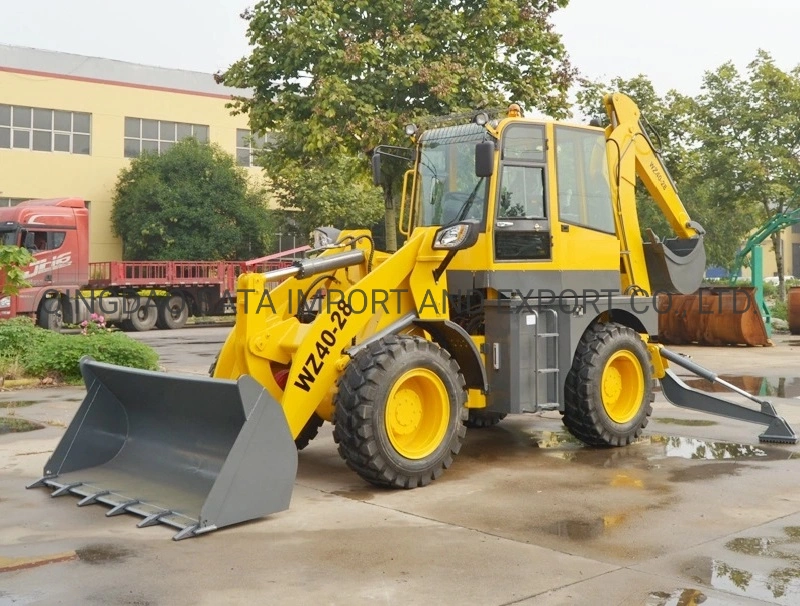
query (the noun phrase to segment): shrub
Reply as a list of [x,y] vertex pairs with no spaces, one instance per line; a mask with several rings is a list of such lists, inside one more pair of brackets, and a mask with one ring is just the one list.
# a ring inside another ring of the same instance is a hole
[[24,369],[25,375],[39,377],[56,374],[62,379],[69,382],[81,382],[79,363],[80,358],[87,355],[101,362],[148,370],[157,370],[158,355],[152,348],[119,332],[110,332],[103,328],[103,324],[96,319],[87,324],[85,334],[70,335],[53,332],[36,327],[28,318],[17,318],[0,322],[0,359],[5,360],[5,366]]
[[0,321],[0,357],[5,358],[19,358],[27,351],[36,347],[48,338],[48,332],[35,326],[34,322],[30,318],[22,317],[18,317],[8,320]]
[[786,301],[776,301],[771,308],[771,316],[788,322],[788,309]]
[[149,370],[157,370],[158,355],[148,346],[132,339],[123,333],[115,332],[106,332],[87,335],[69,335],[53,333],[41,346],[27,352],[22,359],[27,372],[36,376],[44,376],[55,372],[66,381],[80,381],[79,359],[87,355],[98,361],[124,366]]

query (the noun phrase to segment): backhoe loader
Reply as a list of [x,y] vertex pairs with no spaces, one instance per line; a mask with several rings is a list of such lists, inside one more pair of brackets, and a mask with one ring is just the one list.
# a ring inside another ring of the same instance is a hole
[[[208,379],[122,368],[85,359],[80,362],[88,394],[35,486],[51,487],[55,496],[74,494],[83,497],[78,504],[101,503],[112,506],[107,515],[130,512],[142,516],[141,527],[163,522],[179,529],[175,540],[286,509],[290,501],[298,454],[324,421],[332,422],[339,454],[353,471],[373,485],[396,488],[421,487],[442,475],[460,451],[468,427],[492,426],[508,414],[558,410],[568,431],[585,443],[597,447],[621,447],[633,442],[649,422],[656,380],[673,404],[768,426],[760,440],[795,443],[796,435],[770,404],[722,382],[759,405],[757,410],[687,387],[669,367],[673,363],[714,382],[718,376],[658,344],[655,293],[691,293],[700,285],[705,265],[703,229],[691,220],[632,100],[619,93],[604,97],[611,124],[605,128],[525,118],[516,104],[497,120],[480,113],[464,123],[419,130],[412,125],[413,157],[405,175],[398,227],[407,239],[396,253],[377,251],[369,231],[347,230],[293,266],[265,274],[249,273],[239,277],[235,322]],[[675,229],[674,239],[641,236],[633,192],[638,175]],[[372,167],[376,183],[383,178],[382,164],[397,148],[377,147]],[[270,291],[265,285],[284,280]]]

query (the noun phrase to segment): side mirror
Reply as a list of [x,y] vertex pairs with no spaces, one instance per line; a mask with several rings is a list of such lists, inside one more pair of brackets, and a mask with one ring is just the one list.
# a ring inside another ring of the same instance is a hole
[[486,178],[493,176],[494,164],[494,156],[495,146],[493,142],[482,142],[475,145],[475,173],[477,177]]
[[377,186],[382,185],[381,158],[380,153],[374,153],[371,160],[372,164],[372,170],[373,184]]
[[35,234],[31,232],[27,232],[24,239],[24,248],[31,250],[36,250],[35,239]]
[[433,250],[447,250],[453,252],[470,248],[476,244],[478,238],[480,221],[475,220],[468,220],[453,225],[440,228],[435,234],[432,246]]

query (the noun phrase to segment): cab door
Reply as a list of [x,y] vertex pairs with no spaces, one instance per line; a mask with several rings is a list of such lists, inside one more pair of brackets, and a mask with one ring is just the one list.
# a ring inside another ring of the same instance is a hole
[[606,157],[606,144],[604,132],[600,129],[553,125],[556,187],[551,190],[556,202],[553,209],[558,212],[553,222],[558,224],[554,231],[554,247],[558,252],[558,269],[590,271],[589,280],[597,283],[587,287],[620,288],[620,242],[616,233]]
[[551,260],[551,219],[548,212],[548,178],[545,127],[541,124],[523,124],[511,124],[504,130],[494,222],[494,262],[547,261]]

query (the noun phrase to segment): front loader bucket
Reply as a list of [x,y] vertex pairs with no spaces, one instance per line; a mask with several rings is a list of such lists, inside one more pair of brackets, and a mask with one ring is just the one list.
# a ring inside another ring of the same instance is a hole
[[44,469],[44,478],[28,487],[46,486],[54,489],[53,497],[71,493],[84,497],[77,505],[100,503],[112,506],[107,516],[130,512],[144,518],[137,526],[141,527],[162,523],[178,528],[177,540],[288,509],[297,469],[297,451],[281,406],[254,380],[247,375],[236,381],[174,375],[114,366],[83,358],[80,366],[88,393]]
[[652,293],[667,292],[671,293],[690,294],[697,290],[702,282],[705,271],[706,261],[706,254],[703,240],[699,238],[680,239],[672,238],[660,241],[651,235],[651,241],[643,243],[645,259],[651,287]]
[[761,313],[755,302],[755,289],[751,287],[731,287],[715,288],[705,287],[690,295],[666,295],[659,297],[659,339],[662,343],[675,345],[694,344],[714,346],[731,345],[766,346],[771,345]]

